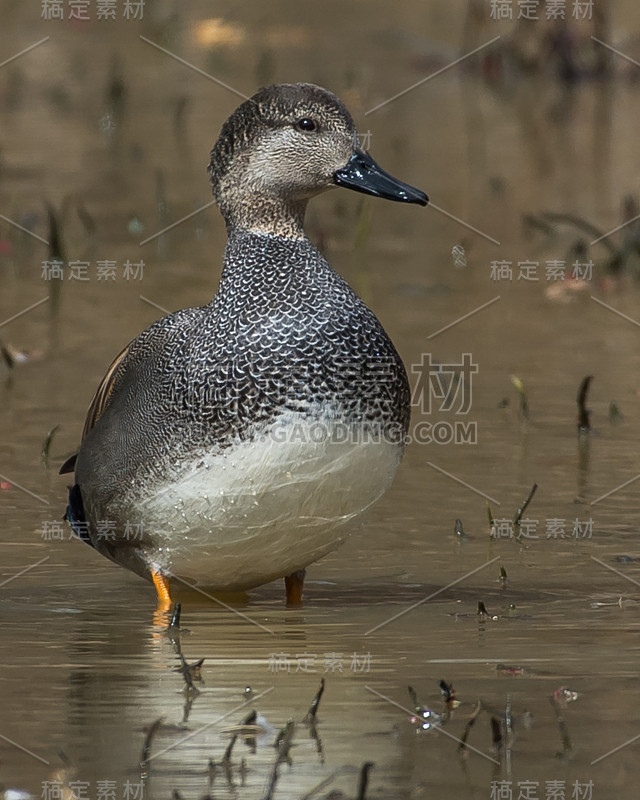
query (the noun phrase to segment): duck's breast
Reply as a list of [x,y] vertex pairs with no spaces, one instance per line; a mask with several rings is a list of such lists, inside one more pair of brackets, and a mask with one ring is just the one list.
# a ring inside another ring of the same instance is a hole
[[267,582],[308,565],[339,545],[360,515],[382,495],[390,485],[403,453],[402,431],[349,424],[318,414],[315,419],[308,414],[283,413],[260,434],[249,441],[238,442],[221,452],[200,453],[187,464],[176,479],[145,488],[144,495],[134,502],[135,512],[154,547],[150,557],[151,565],[198,583],[220,589],[244,589]]

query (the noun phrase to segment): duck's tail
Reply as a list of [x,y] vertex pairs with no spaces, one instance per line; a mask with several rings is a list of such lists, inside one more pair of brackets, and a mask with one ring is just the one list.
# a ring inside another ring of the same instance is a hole
[[68,505],[63,519],[69,521],[71,528],[77,537],[91,546],[93,545],[89,536],[88,525],[85,516],[81,491],[79,485],[75,483],[69,490]]

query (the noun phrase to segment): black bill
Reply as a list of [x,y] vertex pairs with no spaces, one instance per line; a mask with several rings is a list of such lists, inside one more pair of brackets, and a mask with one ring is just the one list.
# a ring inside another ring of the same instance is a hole
[[344,167],[336,171],[333,176],[335,184],[368,194],[400,202],[414,203],[426,206],[429,200],[425,193],[395,178],[383,170],[373,159],[369,154],[358,150],[353,155]]

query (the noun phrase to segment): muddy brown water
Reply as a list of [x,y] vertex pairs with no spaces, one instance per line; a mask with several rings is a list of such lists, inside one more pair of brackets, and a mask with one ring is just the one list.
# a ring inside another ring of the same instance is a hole
[[[274,735],[290,718],[298,721],[290,763],[281,765],[275,798],[300,798],[327,779],[315,797],[337,790],[355,798],[360,764],[372,760],[368,798],[484,798],[513,796],[623,798],[637,795],[638,616],[638,453],[640,426],[637,263],[630,257],[623,277],[614,282],[605,275],[606,249],[567,224],[547,233],[522,227],[522,214],[576,214],[607,232],[621,223],[621,199],[638,191],[637,123],[640,101],[638,82],[582,83],[567,91],[549,78],[514,79],[499,88],[455,67],[369,115],[369,110],[459,56],[466,3],[397,3],[260,4],[148,3],[140,20],[100,20],[91,2],[88,21],[43,19],[39,4],[1,3],[0,62],[44,38],[48,40],[0,69],[0,213],[46,238],[45,199],[62,211],[66,275],[59,283],[42,276],[47,246],[0,220],[0,318],[6,320],[46,297],[50,300],[0,327],[1,342],[31,356],[12,370],[0,366],[0,785],[52,799],[63,784],[81,800],[200,797],[209,792],[208,760],[221,761],[233,728],[254,708],[268,721],[254,748],[239,739],[234,746],[231,783],[219,768],[211,792],[215,798],[263,798],[275,756]],[[86,406],[112,357],[165,310],[205,303],[215,291],[226,234],[213,206],[142,246],[140,242],[211,201],[205,169],[210,146],[239,97],[148,44],[143,36],[246,94],[268,81],[309,80],[331,87],[348,102],[374,156],[385,168],[428,192],[436,208],[400,207],[337,189],[311,203],[308,233],[381,318],[418,385],[425,355],[447,367],[472,359],[469,413],[440,409],[441,399],[416,391],[413,424],[422,441],[411,443],[393,487],[343,548],[309,569],[304,609],[286,610],[278,583],[218,603],[194,593],[177,593],[183,605],[181,647],[188,663],[205,657],[200,692],[189,706],[166,618],[156,615],[152,587],[106,561],[58,527],[66,501],[66,482],[56,471],[78,443]],[[411,720],[410,684],[424,705],[442,714],[439,679],[454,685],[460,705],[442,727],[421,732]],[[581,236],[594,263],[592,279],[580,286],[545,279],[548,263],[578,261],[570,249]],[[539,487],[525,515],[527,538],[490,537],[486,495],[497,523],[511,519],[535,481]],[[615,43],[629,42],[640,21],[632,3],[612,3]],[[589,373],[592,434],[577,438],[575,401],[579,382]],[[508,748],[493,746],[490,718],[501,719],[510,706],[514,731]],[[315,733],[301,722],[323,676],[327,680]],[[161,717],[145,778],[139,765],[147,727]],[[530,417],[522,420],[513,375],[525,383]],[[567,707],[554,707],[550,698],[563,686],[579,694]],[[483,706],[461,755],[458,742],[479,700]],[[518,279],[520,261],[537,265],[538,281]],[[478,33],[480,43],[511,29],[505,21]],[[492,279],[491,264],[511,263],[513,278]],[[456,432],[458,422],[476,425],[477,444]],[[47,432],[58,424],[46,465],[40,453]],[[71,261],[85,263],[87,280],[69,279]],[[125,265],[143,262],[143,276],[125,278]],[[609,419],[612,401],[624,416],[616,425]],[[118,83],[109,76],[122,76],[126,95],[120,108]],[[454,535],[456,517],[462,521],[466,539]],[[476,617],[480,599],[492,616]],[[116,279],[98,278],[109,267]],[[619,247],[624,230],[610,238]]]

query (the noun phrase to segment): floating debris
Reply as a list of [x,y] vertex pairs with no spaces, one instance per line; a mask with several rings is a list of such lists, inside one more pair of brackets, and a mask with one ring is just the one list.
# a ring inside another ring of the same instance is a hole
[[235,725],[231,727],[223,729],[223,733],[230,736],[239,735],[243,737],[246,745],[251,748],[251,752],[255,752],[257,742],[264,741],[274,733],[274,729],[265,716],[259,712],[252,711],[240,725]]
[[[64,248],[62,243],[62,239],[60,217],[51,204],[47,202],[48,230],[48,259],[51,264],[63,264],[65,260]],[[50,280],[50,301],[49,306],[51,315],[55,317],[58,312],[60,293],[63,282],[60,274],[60,279]]]
[[[544,292],[546,297],[550,300],[567,304],[576,300],[582,292],[585,294],[591,290],[591,286],[589,282],[583,278],[570,275],[562,280],[556,280],[547,286]],[[573,255],[569,260],[573,263],[583,263],[587,261],[586,255],[582,256]],[[586,247],[576,248],[574,249],[586,252]]]
[[208,762],[207,773],[208,771],[209,785],[209,792],[212,788],[215,780],[217,770],[217,766],[213,759],[210,758]]
[[145,778],[148,774],[148,761],[150,756],[152,743],[154,738],[163,722],[164,717],[160,717],[152,723],[147,732],[143,746],[140,761],[140,767]]
[[202,675],[201,668],[203,663],[205,659],[203,658],[187,666],[194,681],[202,681]]
[[585,432],[591,430],[590,419],[590,412],[586,407],[586,401],[590,385],[593,379],[593,375],[587,375],[581,382],[578,391],[576,400],[578,408],[578,419],[577,424],[579,433]]
[[418,701],[417,694],[411,685],[407,687],[409,695],[414,706],[414,709],[418,715],[422,715],[423,707]]
[[[178,656],[182,664],[174,670],[183,676],[185,683],[185,690],[190,693],[199,694],[199,690],[194,683],[194,673],[200,674],[200,668],[205,659],[202,659],[193,665],[188,665],[180,649]],[[185,720],[186,722],[187,713],[185,713]]]
[[520,404],[519,409],[520,416],[524,419],[529,420],[529,404],[523,382],[516,376],[511,376],[511,381],[518,392]]
[[562,707],[564,707],[570,703],[575,701],[579,698],[580,694],[566,687],[561,687],[555,691],[553,697],[555,703]]
[[11,788],[7,788],[0,792],[0,797],[4,800],[33,800],[34,796],[29,792],[25,790],[15,789]]
[[460,739],[458,750],[460,754],[466,756],[468,752],[467,747],[467,742],[472,728],[477,718],[483,709],[481,701],[477,701],[476,706],[472,714],[465,727],[465,729]]
[[630,599],[626,599],[621,595],[616,601],[610,602],[595,601],[590,604],[590,608],[597,608],[606,607],[617,606],[622,609],[635,607],[638,605],[638,601]]
[[11,352],[7,346],[0,340],[0,363],[4,363],[11,370],[15,365],[15,361],[13,356]]
[[56,766],[51,772],[49,776],[49,782],[52,784],[58,784],[57,791],[57,797],[61,800],[79,800],[79,796],[80,792],[76,793],[77,785],[75,780],[77,775],[77,769],[63,750],[58,750],[57,754],[63,766]]
[[415,690],[410,686],[408,686],[408,691],[414,707],[415,713],[409,720],[414,724],[418,724],[420,730],[429,730],[436,726],[440,726],[443,720],[442,716],[419,703]]
[[606,232],[590,223],[582,218],[572,214],[551,212],[543,212],[540,216],[543,224],[565,224],[583,231],[591,240],[596,239],[600,240],[603,246],[607,248],[612,255],[616,255],[617,251],[615,245]]
[[485,605],[482,601],[478,601],[477,610],[475,613],[465,612],[449,612],[449,616],[453,616],[457,619],[470,618],[476,617],[481,623],[487,620],[496,621],[509,618],[514,619],[527,620],[536,619],[532,615],[518,613],[515,604],[511,603],[508,608],[507,615],[493,614],[487,611]]
[[517,528],[519,526],[522,516],[532,499],[538,487],[537,483],[534,483],[530,491],[522,505],[518,510],[515,515],[513,521],[514,528]]
[[[181,618],[181,603],[175,603],[172,608],[170,622],[163,632],[172,645],[181,662],[181,665],[178,671],[182,672],[185,676],[185,681],[193,680],[193,677],[184,658],[182,651],[181,636],[190,634],[190,630],[181,626],[180,622]],[[167,612],[162,611],[162,617]]]
[[46,207],[48,220],[49,258],[52,261],[64,262],[65,260],[61,233],[59,216],[51,204],[47,202]]
[[562,751],[556,752],[556,757],[563,760],[569,760],[573,754],[574,748],[563,716],[561,713],[561,704],[556,701],[555,696],[548,698],[551,704],[555,714],[562,745]]
[[184,710],[182,713],[182,724],[186,726],[187,723],[196,698],[200,693],[193,684],[192,686],[186,686],[184,692],[185,696],[184,701]]
[[614,401],[611,402],[609,406],[608,416],[610,424],[614,425],[618,424],[624,420],[624,416]]
[[325,679],[321,677],[320,686],[314,698],[308,711],[303,720],[303,723],[314,723],[319,706],[325,687]]
[[438,685],[446,703],[454,698],[455,694],[452,684],[447,684],[444,680],[440,680]]
[[[603,267],[610,277],[616,278],[625,271],[637,278],[637,262],[639,234],[638,219],[638,204],[636,196],[628,195],[622,199],[622,225],[613,231],[622,230],[621,237],[614,237],[582,218],[569,214],[546,212],[540,215],[543,220],[538,220],[543,227],[545,219],[549,222],[554,233],[556,225],[566,225],[577,230],[588,237],[586,241],[580,237],[571,247],[570,260],[585,261],[584,255],[587,250],[587,242],[595,240],[608,251]],[[588,289],[589,285],[586,281],[572,277],[567,280],[555,283],[558,292],[562,287],[558,284],[565,284],[567,289]]]
[[60,424],[56,424],[53,428],[49,430],[43,442],[41,453],[42,460],[45,466],[48,466],[49,456],[49,452],[52,440],[55,435],[60,428]]
[[522,677],[527,676],[533,673],[523,666],[517,665],[507,665],[499,662],[496,666],[496,671],[504,675]]
[[448,710],[453,710],[459,707],[460,703],[455,696],[455,690],[452,684],[449,684],[443,680],[440,680],[438,684],[444,699],[445,705]]
[[13,377],[13,369],[18,366],[32,360],[42,358],[44,354],[42,350],[36,350],[30,351],[20,350],[10,344],[4,345],[0,340],[0,375],[5,374],[5,382],[7,386],[11,385]]
[[500,566],[500,574],[499,581],[501,589],[507,589],[508,579],[507,573],[504,566]]
[[500,752],[503,743],[502,726],[500,721],[497,717],[493,716],[490,718],[491,730],[491,739],[493,748],[496,752]]
[[264,732],[264,728],[259,723],[257,711],[253,710],[246,715],[246,716],[240,724],[223,730],[225,734],[232,734],[234,737],[240,735],[244,737],[253,736],[257,733]]
[[274,744],[278,751],[272,771],[271,776],[267,790],[263,800],[271,800],[273,796],[279,776],[279,766],[285,760],[290,766],[291,762],[289,754],[295,729],[295,724],[293,720],[289,720],[285,726],[279,733]]
[[295,723],[291,718],[278,733],[274,742],[273,746],[279,750],[279,752],[282,756],[282,760],[286,760],[288,757],[288,753],[291,746],[291,742],[295,728]]
[[246,731],[247,727],[254,727],[258,713],[253,709],[243,720],[239,729],[234,733],[228,746],[226,749],[221,763],[226,770],[229,764],[230,766],[232,752],[240,732]]
[[181,604],[179,603],[175,603],[172,612],[172,616],[169,624],[167,630],[180,630]]
[[357,800],[366,800],[366,791],[368,786],[369,774],[372,767],[375,766],[373,762],[365,762],[362,766],[359,779],[359,784]]
[[477,611],[477,615],[481,620],[488,619],[495,620],[499,619],[497,615],[491,615],[487,610],[483,601],[478,601]]
[[144,225],[136,215],[129,219],[127,226],[128,233],[133,236],[140,235],[144,230]]
[[181,652],[180,655],[182,664],[178,667],[174,668],[174,671],[183,674],[186,681],[192,685],[193,681],[203,682],[201,668],[205,659],[203,658],[191,664],[188,664]]

